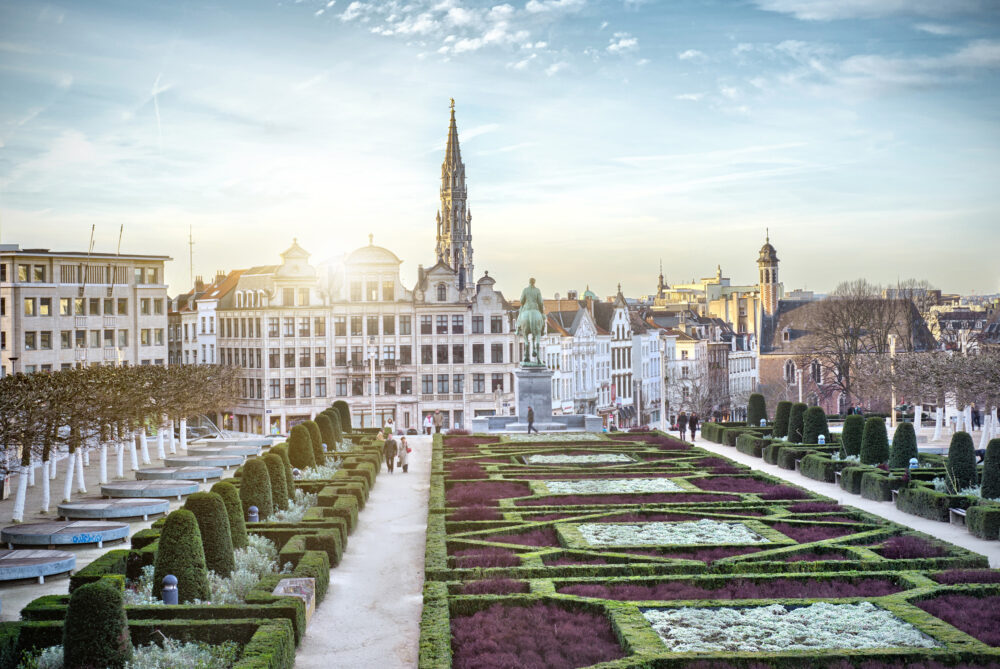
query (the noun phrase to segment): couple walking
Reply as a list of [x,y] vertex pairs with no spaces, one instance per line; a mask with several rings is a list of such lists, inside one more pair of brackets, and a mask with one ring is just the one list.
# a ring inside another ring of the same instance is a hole
[[405,436],[401,436],[398,443],[391,433],[386,438],[384,445],[384,455],[387,469],[390,474],[394,472],[395,466],[400,466],[405,474],[408,472],[408,456],[411,451]]
[[692,412],[689,416],[682,410],[677,419],[677,428],[681,439],[685,437],[685,432],[689,427],[692,441],[695,439],[695,434],[700,418],[696,412]]

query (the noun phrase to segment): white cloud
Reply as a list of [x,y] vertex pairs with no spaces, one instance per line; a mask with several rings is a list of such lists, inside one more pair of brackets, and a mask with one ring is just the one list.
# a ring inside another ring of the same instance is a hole
[[980,70],[1000,68],[1000,41],[986,40],[976,40],[952,53],[937,57],[919,57],[907,58],[876,55],[857,55],[846,59],[839,66],[839,78],[841,83],[861,85],[867,88],[892,87],[919,87],[953,83],[958,79],[970,77]]
[[616,54],[620,54],[638,50],[638,39],[634,37],[629,33],[625,32],[616,32],[611,39],[609,44],[606,49],[609,53]]
[[675,95],[673,99],[684,101],[700,101],[704,97],[704,93],[699,92],[697,93],[686,93]]
[[694,49],[689,49],[684,51],[679,52],[677,56],[679,60],[686,60],[698,62],[702,62],[706,59],[706,55],[701,51]]
[[897,15],[940,16],[974,12],[987,7],[987,0],[797,0],[755,0],[757,6],[763,10],[789,14],[799,19],[824,21],[828,20],[862,18],[874,18]]
[[960,34],[961,31],[956,27],[943,24],[933,23],[920,23],[913,26],[916,30],[930,34],[940,36],[951,36]]
[[561,61],[548,66],[545,71],[546,75],[550,76],[550,77],[555,75],[568,67],[568,63]]
[[525,6],[525,10],[531,13],[537,13],[561,10],[575,10],[585,5],[586,0],[528,0]]
[[731,100],[735,100],[741,97],[741,91],[736,87],[721,85],[719,89],[720,94],[727,98]]

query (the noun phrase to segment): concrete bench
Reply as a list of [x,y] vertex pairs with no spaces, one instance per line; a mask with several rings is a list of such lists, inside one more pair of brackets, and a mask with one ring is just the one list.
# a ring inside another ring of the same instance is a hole
[[966,510],[955,508],[949,508],[949,520],[951,524],[959,526],[966,526]]

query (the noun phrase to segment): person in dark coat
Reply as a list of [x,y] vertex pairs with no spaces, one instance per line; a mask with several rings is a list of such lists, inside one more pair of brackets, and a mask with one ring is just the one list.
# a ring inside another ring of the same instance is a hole
[[393,437],[389,436],[384,443],[384,455],[387,469],[390,474],[394,472],[395,459],[397,452],[397,443]]
[[693,412],[688,420],[688,425],[690,430],[692,442],[695,438],[695,433],[700,419],[697,413]]
[[527,418],[528,426],[527,433],[530,434],[533,429],[536,433],[540,432],[533,426],[534,420],[534,414],[533,407],[528,406]]
[[681,411],[677,419],[677,425],[679,433],[680,438],[683,439],[687,428],[688,418],[685,412]]

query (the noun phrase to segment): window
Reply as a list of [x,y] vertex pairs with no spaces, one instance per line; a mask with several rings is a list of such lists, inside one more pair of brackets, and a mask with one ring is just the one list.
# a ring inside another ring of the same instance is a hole
[[421,345],[421,364],[433,364],[433,347],[430,345]]
[[24,336],[24,350],[36,350],[37,346],[37,333],[33,331],[25,331]]
[[363,336],[362,323],[362,317],[358,315],[351,316],[350,325],[351,328],[350,333],[351,336]]
[[59,305],[59,312],[60,316],[72,316],[72,307],[71,298],[64,297],[60,298]]
[[[43,298],[39,298],[38,305],[38,315],[40,316],[47,317],[52,315],[52,298],[45,297]],[[99,311],[95,312],[99,314]]]
[[491,327],[490,333],[494,334],[498,334],[503,333],[503,321],[502,316],[496,315],[490,317]]
[[394,282],[391,280],[382,280],[382,297],[383,301],[394,301]]
[[334,366],[343,367],[347,365],[347,360],[346,353],[347,349],[343,346],[339,346],[334,348],[335,354]]
[[812,379],[814,383],[818,384],[822,382],[822,371],[821,366],[819,362],[814,360],[811,364],[811,373]]
[[294,292],[295,292],[293,288],[282,288],[282,305],[286,307],[294,306]]
[[326,337],[326,321],[325,317],[314,317],[313,322],[313,326],[314,336],[319,337]]
[[311,397],[311,378],[304,378],[300,380],[300,397],[306,398]]
[[422,315],[420,318],[420,334],[433,334],[432,317],[429,315]]
[[455,364],[460,364],[464,363],[464,356],[465,348],[464,344],[454,344],[452,347],[452,362]]
[[310,319],[307,317],[300,317],[298,320],[298,337],[310,337]]
[[279,319],[276,317],[270,317],[267,319],[268,327],[268,337],[279,337]]
[[286,337],[290,337],[294,336],[294,317],[284,317],[282,323],[282,335]]
[[472,315],[472,334],[480,334],[484,333],[484,317],[481,315]]
[[384,314],[382,320],[382,330],[384,335],[395,335],[395,316],[392,314]]
[[346,336],[346,317],[342,316],[334,316],[334,336]]
[[481,373],[473,373],[473,393],[481,394],[485,392],[485,374]]
[[437,344],[437,364],[448,364],[449,359],[448,357],[449,353],[447,344]]
[[338,378],[335,383],[336,387],[336,396],[341,397],[347,396],[347,380],[343,378]]
[[484,351],[484,344],[479,343],[477,344],[473,344],[472,348],[473,354],[473,358],[472,362],[475,364],[481,364],[485,362]]
[[437,285],[437,300],[440,302],[445,302],[447,299],[447,287],[444,283]]
[[75,344],[76,348],[87,348],[86,330],[75,330]]
[[117,298],[117,315],[128,315],[128,298]]
[[269,395],[270,399],[279,399],[281,390],[280,385],[280,379],[269,379]]
[[34,265],[32,268],[32,281],[35,282],[44,283],[46,274],[44,265]]
[[374,280],[370,280],[366,282],[367,296],[367,301],[374,302],[378,301],[378,282]]
[[366,327],[367,331],[366,334],[370,336],[379,334],[379,319],[377,315],[369,315],[366,319]]
[[89,313],[92,315],[100,315],[101,311],[101,300],[98,298],[89,298]]
[[295,368],[295,348],[284,348],[284,368]]
[[93,348],[100,348],[101,344],[101,337],[102,333],[101,330],[91,330],[89,338],[89,346]]
[[105,329],[103,332],[103,346],[107,348],[114,348],[114,329]]
[[360,302],[362,299],[362,285],[360,281],[352,281],[350,284],[350,301],[355,302]]
[[63,349],[68,349],[72,348],[72,331],[67,330],[60,332],[60,347]]
[[352,396],[362,396],[364,393],[364,379],[360,378],[353,378],[351,381],[351,392]]
[[496,391],[498,390],[503,391],[503,373],[493,373],[491,376],[491,391]]
[[394,378],[389,378],[385,380],[384,387],[384,395],[396,395],[396,382]]
[[396,357],[396,350],[394,345],[384,345],[383,348],[383,360],[388,361],[395,361]]
[[326,367],[326,347],[318,347],[314,349],[314,366],[318,368],[322,368]]
[[427,394],[433,394],[433,375],[427,374],[421,376],[421,393],[426,395]]
[[787,329],[782,332],[782,341],[786,342],[790,341],[790,333]]
[[150,298],[140,298],[140,315],[151,315],[151,302]]
[[24,298],[24,316],[28,317],[36,315],[37,311],[37,298]]
[[311,367],[311,350],[307,347],[299,350],[299,367]]
[[363,359],[362,346],[351,346],[351,363],[356,366],[362,364]]
[[0,263],[0,282],[7,282],[7,263]]
[[457,374],[453,376],[452,392],[456,394],[460,394],[464,393],[464,380],[465,376],[461,374]]
[[324,377],[316,377],[315,382],[315,397],[327,397],[327,379]]
[[242,339],[247,337],[247,318],[239,318],[240,336]]
[[270,348],[268,355],[268,366],[273,369],[280,368],[281,364],[280,353],[280,349],[276,348]]
[[296,393],[295,378],[286,378],[284,385],[284,398],[296,398]]
[[401,365],[408,365],[412,364],[412,349],[411,345],[400,345],[400,352],[399,361]]
[[437,390],[438,394],[447,394],[449,391],[449,376],[446,374],[440,374],[437,378]]
[[164,343],[164,329],[158,328],[153,330],[154,338],[154,344],[161,347]]
[[74,298],[74,315],[78,316],[82,316],[86,315],[86,300],[83,298]]
[[118,332],[118,347],[123,348],[128,346],[128,330],[120,329]]
[[452,316],[452,334],[464,334],[464,316],[460,314],[456,314]]
[[794,362],[791,360],[786,360],[784,367],[784,374],[786,383],[791,384],[796,381],[796,368]]
[[491,363],[503,363],[503,343],[492,343],[491,346]]
[[39,334],[39,348],[43,350],[52,350],[52,331],[40,331]]
[[412,395],[412,377],[400,377],[400,395]]
[[298,306],[309,306],[310,302],[310,290],[307,288],[300,288],[298,292]]
[[[158,315],[162,315],[164,312],[164,300],[160,299],[153,299],[154,314]],[[212,327],[212,331],[214,334],[214,319],[211,323]]]
[[408,335],[412,334],[412,320],[411,316],[407,315],[401,315],[399,319],[399,335]]
[[436,334],[448,334],[448,319],[447,315],[438,315],[436,319]]
[[686,361],[689,357],[689,353],[686,349],[681,352],[681,359]]

